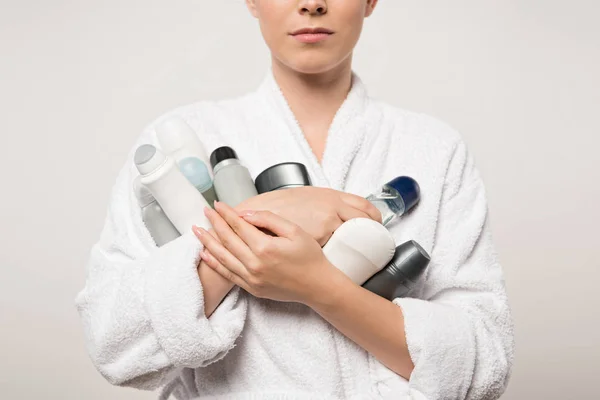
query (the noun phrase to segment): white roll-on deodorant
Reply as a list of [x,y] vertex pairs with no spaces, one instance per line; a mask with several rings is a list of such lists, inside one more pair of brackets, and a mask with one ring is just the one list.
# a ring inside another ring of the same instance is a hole
[[340,225],[323,248],[324,254],[331,263],[346,274],[356,285],[361,285],[387,265],[394,255],[396,247],[395,242],[390,232],[380,223],[368,218],[353,218]]
[[139,147],[136,151],[134,159],[137,168],[141,175],[140,182],[148,188],[163,210],[173,224],[181,234],[190,232],[194,224],[207,230],[211,228],[211,224],[204,214],[204,208],[209,205],[200,192],[190,183],[180,170],[174,160],[161,152],[154,145],[146,144]]

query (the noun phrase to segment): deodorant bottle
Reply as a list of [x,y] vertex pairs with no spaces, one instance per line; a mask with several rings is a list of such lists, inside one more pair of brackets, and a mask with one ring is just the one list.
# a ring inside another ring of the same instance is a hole
[[396,178],[384,185],[377,191],[366,198],[378,208],[382,215],[382,224],[386,226],[411,209],[420,201],[420,188],[417,182],[412,178],[406,176],[402,176]]
[[166,215],[150,191],[141,183],[140,176],[134,179],[134,191],[142,212],[142,219],[155,243],[159,247],[171,241],[180,236],[178,231]]
[[376,273],[386,266],[395,254],[395,242],[389,231],[380,223],[368,218],[353,218],[340,225],[323,248],[326,258],[335,266],[346,274],[356,284],[361,285]]
[[204,163],[212,180],[212,171],[208,168],[209,160],[205,148],[197,135],[191,127],[180,117],[175,116],[167,119],[157,125],[155,129],[160,147],[166,154],[174,159],[179,164],[184,158],[191,157],[195,157]]
[[188,157],[183,159],[179,163],[179,168],[188,180],[203,196],[209,205],[212,207],[217,199],[212,180],[208,172],[208,169],[202,161],[195,157]]
[[212,153],[210,157],[211,166],[213,167],[214,177],[214,186],[218,199],[233,208],[243,201],[258,194],[253,180],[247,168],[242,165],[239,160],[235,151],[229,147],[226,146],[215,149]]
[[430,255],[416,242],[411,240],[404,243],[397,247],[393,258],[387,266],[372,277],[363,285],[364,288],[391,301],[395,298],[406,296],[416,285],[419,279],[427,267],[430,261]]
[[208,204],[202,195],[185,177],[172,158],[166,156],[153,145],[146,144],[139,147],[136,151],[134,159],[137,168],[141,175],[140,182],[148,188],[172,223],[182,235],[190,232],[194,224],[208,230],[212,227],[203,211]]

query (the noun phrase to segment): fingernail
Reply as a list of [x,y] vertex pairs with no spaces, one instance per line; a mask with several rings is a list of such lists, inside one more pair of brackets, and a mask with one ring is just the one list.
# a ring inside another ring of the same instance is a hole
[[250,217],[254,215],[255,213],[255,211],[249,210],[245,210],[241,212],[240,211],[239,216],[244,217]]
[[196,234],[201,235],[201,233],[199,227],[195,225],[192,226],[192,231]]

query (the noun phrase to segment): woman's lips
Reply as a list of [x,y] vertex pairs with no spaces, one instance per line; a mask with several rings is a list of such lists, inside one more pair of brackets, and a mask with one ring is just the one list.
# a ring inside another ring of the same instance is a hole
[[319,28],[313,30],[305,29],[292,33],[292,37],[300,42],[305,43],[315,43],[320,42],[326,39],[334,33],[324,29]]
[[303,43],[315,43],[320,42],[328,38],[332,34],[328,33],[300,33],[298,34],[292,35],[295,39]]

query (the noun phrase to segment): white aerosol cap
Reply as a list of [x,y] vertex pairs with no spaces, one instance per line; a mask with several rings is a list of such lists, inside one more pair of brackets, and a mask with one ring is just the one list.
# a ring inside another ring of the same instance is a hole
[[180,117],[170,117],[158,124],[155,129],[157,134],[157,138],[163,151],[168,154],[171,154],[186,146],[187,143],[198,141],[196,134],[190,126]]

